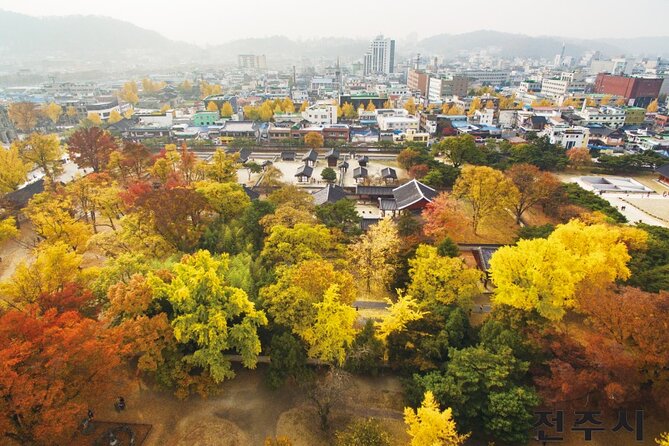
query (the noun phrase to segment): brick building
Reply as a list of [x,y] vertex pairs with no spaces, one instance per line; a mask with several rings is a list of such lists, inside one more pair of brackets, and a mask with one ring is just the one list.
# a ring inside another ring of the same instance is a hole
[[595,93],[619,96],[625,98],[628,104],[638,107],[646,107],[655,99],[659,96],[663,81],[663,79],[655,78],[644,78],[612,75],[604,73],[597,74],[595,85]]

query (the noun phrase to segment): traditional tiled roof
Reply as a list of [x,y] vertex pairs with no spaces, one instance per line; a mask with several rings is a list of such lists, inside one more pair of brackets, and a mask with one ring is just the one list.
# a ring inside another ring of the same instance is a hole
[[325,155],[325,158],[330,158],[339,159],[340,154],[339,151],[333,148]]
[[318,206],[327,203],[334,203],[342,199],[346,199],[346,191],[342,187],[335,185],[327,185],[326,187],[317,191],[312,194],[314,199],[314,204]]
[[296,177],[301,176],[311,177],[313,173],[313,169],[312,167],[305,164],[299,166],[297,171],[295,175]]
[[303,156],[302,161],[316,161],[318,157],[318,156],[317,152],[313,149],[311,149]]
[[396,170],[390,167],[386,167],[381,170],[381,177],[385,179],[397,179],[397,175]]
[[358,167],[354,169],[353,176],[355,178],[364,178],[368,177],[368,171],[366,168],[362,167]]
[[414,179],[394,189],[393,194],[397,203],[397,208],[400,210],[404,209],[421,200],[426,200],[430,202],[437,196],[437,191],[421,183]]

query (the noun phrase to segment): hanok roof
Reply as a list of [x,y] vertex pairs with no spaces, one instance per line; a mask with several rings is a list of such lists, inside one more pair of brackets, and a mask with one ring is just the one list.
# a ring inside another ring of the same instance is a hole
[[364,178],[368,177],[368,171],[366,168],[362,167],[358,167],[354,169],[353,176],[355,178]]
[[342,187],[335,185],[327,185],[326,187],[317,191],[312,194],[314,199],[314,204],[318,206],[327,203],[334,203],[342,199],[346,199],[346,191]]
[[247,162],[252,152],[249,148],[243,148],[238,152],[239,156],[239,160],[242,164]]
[[397,208],[400,210],[404,209],[421,200],[426,200],[430,203],[436,196],[438,192],[414,179],[394,189],[393,194],[397,203]]
[[396,211],[397,209],[397,203],[395,199],[381,198],[379,198],[379,209],[383,211]]
[[296,156],[296,152],[292,151],[283,151],[285,152],[281,152],[281,159],[284,161],[294,161]]
[[365,163],[369,162],[369,160],[368,156],[364,155],[366,156],[359,156],[357,159],[358,163]]
[[20,189],[7,194],[3,197],[3,201],[9,203],[14,207],[20,209],[26,206],[31,198],[36,194],[44,192],[44,179],[40,179],[32,183],[31,183]]
[[396,170],[390,167],[386,167],[381,170],[381,177],[385,179],[397,179],[397,175]]
[[313,149],[310,149],[309,152],[308,152],[303,156],[302,161],[316,161],[318,157],[318,156],[317,152]]
[[245,193],[246,193],[250,200],[254,200],[259,199],[260,195],[260,194],[252,189],[245,185],[242,185]]
[[349,163],[346,161],[342,161],[344,162],[339,163],[338,168],[343,169],[348,169],[349,167]]
[[311,177],[313,173],[313,169],[312,167],[305,164],[299,166],[297,171],[295,175],[296,177],[301,176]]
[[394,187],[380,186],[366,186],[356,185],[356,195],[364,195],[378,197],[393,197],[393,193]]
[[339,158],[340,154],[339,151],[333,148],[327,153],[325,157],[328,158],[340,159]]
[[474,254],[477,259],[477,263],[479,263],[479,267],[485,272],[488,272],[490,269],[490,260],[492,256],[499,248],[499,246],[495,247],[481,246],[474,251]]
[[665,177],[669,178],[669,164],[665,164],[665,165],[660,166],[655,169],[655,172]]

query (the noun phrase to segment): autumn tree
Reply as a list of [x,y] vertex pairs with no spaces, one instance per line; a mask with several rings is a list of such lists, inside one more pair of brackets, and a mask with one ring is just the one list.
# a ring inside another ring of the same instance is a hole
[[196,246],[205,228],[205,211],[208,207],[207,200],[197,192],[189,188],[178,187],[171,189],[165,189],[153,190],[140,196],[136,204],[139,210],[150,217],[155,231],[176,249],[185,252],[191,252]]
[[511,205],[515,215],[517,224],[521,223],[523,214],[531,208],[552,196],[560,184],[559,179],[550,173],[541,171],[536,166],[522,163],[514,165],[505,172],[507,177],[512,181],[518,191],[517,198]]
[[234,111],[229,101],[227,101],[222,104],[220,112],[221,117],[225,118],[229,118],[233,115]]
[[17,144],[9,147],[9,148],[0,150],[0,193],[3,194],[10,192],[14,190],[26,181],[28,172],[30,166],[21,158]]
[[78,116],[78,112],[76,108],[73,106],[68,106],[65,112],[67,116],[70,123],[75,122],[75,118]]
[[199,251],[191,255],[184,256],[181,261],[172,267],[172,276],[166,280],[155,274],[149,274],[148,281],[154,292],[154,297],[164,299],[171,305],[172,311],[170,323],[173,328],[176,340],[182,344],[192,344],[192,350],[183,356],[182,362],[201,368],[217,383],[235,376],[230,363],[221,353],[231,349],[237,351],[241,356],[243,365],[248,368],[255,368],[261,347],[257,331],[259,327],[267,324],[267,319],[263,311],[257,310],[244,291],[226,284],[226,273],[229,265],[227,254],[219,258],[211,255],[208,251]]
[[411,115],[414,115],[416,112],[416,105],[413,97],[410,97],[404,104],[403,108]]
[[40,246],[35,253],[35,260],[31,263],[21,262],[8,281],[2,283],[1,287],[3,295],[15,303],[27,304],[36,302],[40,296],[60,291],[68,284],[77,283],[82,285],[87,283],[94,271],[81,269],[82,261],[82,256],[74,251],[63,242],[57,242],[51,245]]
[[74,311],[59,313],[55,308],[40,314],[33,310],[24,312],[12,310],[0,315],[0,413],[0,427],[6,444],[27,445],[36,444],[50,446],[68,444],[92,401],[113,391],[120,372],[119,341],[105,327],[102,322],[86,318]]
[[209,179],[220,182],[237,182],[237,170],[239,166],[238,157],[235,155],[228,155],[221,149],[217,149],[214,153],[210,162],[206,167],[206,175]]
[[347,102],[345,102],[342,107],[342,109],[343,117],[347,119],[353,119],[358,116],[357,115],[357,111],[356,110],[351,103]]
[[580,305],[587,318],[587,330],[583,330],[576,335],[565,332],[552,332],[544,343],[544,350],[548,357],[546,373],[541,373],[534,377],[547,403],[575,399],[587,395],[601,407],[617,409],[644,404],[666,413],[669,409],[666,382],[669,377],[667,371],[667,331],[660,328],[665,322],[669,300],[669,294],[662,292],[658,294],[644,292],[631,288],[621,288],[598,293]]
[[90,228],[84,222],[73,216],[73,202],[62,190],[55,192],[45,192],[34,195],[24,210],[25,214],[33,225],[34,231],[39,238],[47,243],[63,242],[75,250],[82,252],[85,248],[91,234]]
[[317,259],[322,257],[333,256],[336,245],[328,228],[323,225],[315,225],[299,223],[292,228],[279,225],[274,227],[266,239],[261,255],[261,259],[265,264],[275,266],[282,264],[289,265],[295,264],[305,260]]
[[290,114],[295,113],[295,110],[296,111],[294,102],[288,97],[286,97],[282,102],[282,108],[285,113],[289,113]]
[[268,312],[275,322],[289,328],[296,334],[301,336],[308,330],[315,325],[320,308],[315,305],[324,302],[326,293],[333,284],[337,286],[336,293],[330,293],[329,299],[331,303],[336,302],[349,306],[355,301],[355,293],[354,280],[350,273],[342,270],[337,270],[332,263],[321,259],[303,261],[293,266],[279,267],[276,282],[266,286],[260,292],[260,296]]
[[425,221],[423,228],[425,234],[440,240],[446,237],[455,237],[463,230],[468,223],[468,218],[465,213],[460,202],[447,192],[443,192],[436,197],[432,202],[427,205],[422,214]]
[[325,292],[321,301],[313,304],[316,314],[313,324],[308,325],[300,335],[308,345],[308,357],[319,359],[326,363],[342,366],[345,360],[347,351],[355,338],[356,330],[354,326],[357,316],[356,310],[347,302],[342,302],[339,286],[333,283]]
[[574,147],[566,152],[567,156],[569,159],[569,164],[575,168],[579,168],[591,165],[592,163],[592,158],[589,151],[586,147]]
[[470,205],[472,213],[472,227],[476,235],[480,223],[502,212],[517,203],[519,191],[510,179],[506,178],[502,172],[486,166],[466,166],[462,171],[461,175],[456,182],[453,191],[455,196],[462,199]]
[[20,157],[27,163],[31,164],[35,167],[41,169],[50,180],[54,179],[56,175],[62,172],[61,161],[62,149],[58,138],[56,134],[41,134],[36,132],[31,134],[25,139],[14,142],[12,146],[17,148]]
[[108,123],[110,124],[114,124],[119,122],[124,118],[118,110],[115,109],[111,111],[108,119]]
[[531,106],[535,108],[538,107],[550,107],[554,105],[553,102],[548,99],[544,98],[543,99],[539,99],[532,101]]
[[456,424],[452,416],[452,410],[448,408],[441,412],[432,392],[429,391],[425,393],[423,401],[421,405],[416,411],[407,407],[404,411],[404,417],[407,428],[407,432],[411,438],[410,446],[429,446],[433,445],[452,446],[461,446],[470,435],[462,435],[458,434]]
[[481,292],[481,282],[484,276],[479,270],[467,267],[462,259],[458,257],[443,257],[438,254],[437,248],[427,245],[421,245],[417,248],[415,257],[409,260],[409,274],[411,281],[406,292],[422,303],[435,301],[443,305],[449,305],[455,303],[466,303]]
[[201,81],[199,85],[200,92],[201,98],[205,98],[209,96],[221,94],[222,93],[222,89],[221,85],[211,84],[205,81]]
[[272,118],[274,114],[274,110],[271,106],[269,101],[264,101],[261,105],[258,110],[258,116],[261,121],[265,122],[269,122]]
[[411,296],[399,291],[397,299],[394,303],[388,299],[388,314],[384,316],[381,322],[376,322],[377,337],[385,343],[390,334],[403,331],[410,322],[418,320],[424,316],[425,312],[421,310],[419,302]]
[[58,122],[63,113],[62,107],[54,102],[51,102],[42,108],[42,113],[50,119],[55,126]]
[[138,180],[143,177],[151,162],[151,154],[148,148],[144,144],[140,143],[125,141],[121,150],[121,157],[119,165],[120,169],[126,169],[130,173]]
[[155,82],[153,81],[149,78],[143,78],[141,82],[142,84],[142,92],[145,93],[154,93],[160,91],[160,89],[164,87],[161,82]]
[[98,233],[98,225],[107,226],[114,230],[117,229],[114,222],[122,213],[122,203],[120,195],[121,190],[115,182],[106,173],[98,174],[92,173],[67,185],[65,189],[71,199],[74,206],[73,210],[79,211],[84,217],[85,222],[90,223],[94,232]]
[[38,110],[37,105],[31,102],[18,102],[14,103],[11,103],[8,108],[8,115],[10,119],[18,129],[26,133],[35,128],[38,117]]
[[103,121],[99,113],[95,112],[89,112],[87,116],[86,120],[81,123],[85,125],[101,126]]
[[628,278],[629,270],[626,264],[630,258],[624,240],[624,233],[613,227],[603,224],[586,225],[575,219],[565,225],[561,225],[546,239],[520,240],[516,246],[502,247],[495,253],[490,261],[491,267],[491,278],[497,288],[492,301],[497,304],[506,304],[528,311],[535,310],[546,319],[561,320],[567,310],[577,308],[579,299],[584,299],[594,293],[601,292],[611,285],[615,280]]
[[387,286],[394,275],[398,260],[399,246],[399,236],[396,224],[389,218],[385,218],[369,229],[351,248],[351,259],[359,276],[363,279],[367,292],[371,291],[373,284],[383,289]]
[[139,102],[138,89],[136,82],[130,81],[124,84],[119,92],[119,97],[120,99],[133,105],[137,104]]
[[95,173],[100,172],[108,163],[110,154],[117,149],[116,142],[110,133],[98,127],[92,127],[88,128],[82,128],[73,133],[68,140],[67,149],[75,163],[81,168],[92,168]]
[[195,190],[203,196],[207,200],[209,207],[215,211],[223,221],[228,221],[240,217],[250,204],[250,200],[247,194],[239,184],[235,183],[222,183],[207,181],[202,181],[194,184]]
[[468,116],[472,116],[474,115],[476,111],[481,109],[482,105],[480,97],[476,96],[478,97],[474,97],[469,106],[469,108],[467,114]]
[[304,137],[304,141],[307,146],[313,149],[323,147],[324,139],[321,133],[315,132],[308,132]]
[[376,108],[373,102],[370,100],[367,105],[365,109],[365,111],[372,112],[376,110]]
[[206,109],[207,111],[212,112],[219,112],[219,109],[216,103],[217,102],[211,101],[207,104]]
[[656,98],[647,106],[646,111],[649,113],[655,113],[657,112],[659,107],[658,103],[658,99]]

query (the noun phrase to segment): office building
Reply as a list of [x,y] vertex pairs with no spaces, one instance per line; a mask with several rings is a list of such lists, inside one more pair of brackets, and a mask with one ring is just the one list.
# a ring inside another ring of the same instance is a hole
[[371,43],[368,51],[364,57],[364,75],[379,74],[389,74],[394,72],[395,58],[395,40],[391,39],[387,39],[382,35],[378,35]]

